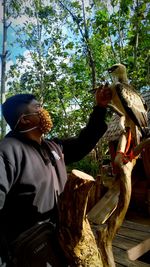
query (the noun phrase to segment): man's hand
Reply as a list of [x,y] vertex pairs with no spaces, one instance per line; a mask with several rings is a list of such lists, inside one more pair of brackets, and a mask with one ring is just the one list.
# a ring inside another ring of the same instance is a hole
[[96,104],[99,106],[103,107],[107,107],[108,103],[110,103],[110,102],[112,98],[112,92],[108,85],[109,84],[106,84],[96,89],[95,97],[96,101]]

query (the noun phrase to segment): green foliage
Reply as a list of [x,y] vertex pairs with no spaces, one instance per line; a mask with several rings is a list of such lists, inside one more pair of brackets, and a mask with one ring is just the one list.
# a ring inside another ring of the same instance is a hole
[[149,5],[147,0],[143,1],[123,0],[111,0],[108,6],[108,1],[97,0],[91,1],[89,6],[86,5],[86,1],[75,1],[71,0],[57,1],[51,0],[47,6],[43,2],[36,0],[29,1],[27,5],[21,5],[22,1],[9,1],[9,16],[25,15],[27,19],[24,23],[18,27],[16,37],[16,45],[22,47],[28,51],[28,54],[19,56],[16,63],[12,66],[7,74],[7,85],[9,90],[9,94],[14,94],[20,92],[32,92],[42,100],[53,117],[54,127],[52,134],[61,137],[77,134],[82,126],[84,126],[92,109],[94,98],[88,91],[97,84],[103,82],[110,81],[110,77],[106,71],[108,67],[117,62],[126,63],[129,77],[138,90],[148,89],[150,82],[149,74],[150,50],[149,22],[150,18]]
[[96,178],[96,177],[99,173],[99,167],[98,162],[93,159],[92,158],[90,155],[88,155],[78,162],[71,164],[67,166],[67,172],[71,172],[73,169],[77,169],[86,173],[90,175],[94,178]]

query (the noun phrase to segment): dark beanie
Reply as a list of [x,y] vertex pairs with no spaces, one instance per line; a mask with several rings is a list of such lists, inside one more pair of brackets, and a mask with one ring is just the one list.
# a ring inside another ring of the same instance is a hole
[[26,110],[28,104],[34,99],[35,99],[35,96],[31,94],[17,94],[7,99],[2,105],[2,113],[6,121],[13,130],[19,118]]

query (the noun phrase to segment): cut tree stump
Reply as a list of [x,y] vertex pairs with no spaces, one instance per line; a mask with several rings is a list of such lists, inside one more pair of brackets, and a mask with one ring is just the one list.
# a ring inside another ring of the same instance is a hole
[[88,194],[90,189],[94,183],[94,178],[84,173],[77,170],[73,170],[69,177],[64,190],[59,202],[59,216],[60,220],[59,235],[59,242],[64,253],[68,261],[70,266],[88,266],[99,267],[103,266],[100,253],[99,252],[95,238],[88,220],[86,216],[86,210],[88,198]]

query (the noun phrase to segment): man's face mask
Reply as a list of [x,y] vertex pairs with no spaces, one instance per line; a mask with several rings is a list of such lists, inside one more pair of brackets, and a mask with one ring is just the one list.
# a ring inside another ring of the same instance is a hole
[[46,109],[41,108],[38,112],[38,115],[40,119],[40,123],[39,127],[42,133],[45,134],[49,132],[53,126],[53,125],[50,114],[49,113]]
[[[31,116],[35,116],[33,115],[39,116],[40,120],[40,123],[38,125],[26,130],[22,130],[19,132],[23,133],[28,132],[35,129],[39,128],[41,130],[42,134],[44,134],[48,133],[51,129],[53,125],[50,114],[49,115],[48,111],[42,108],[39,108],[41,109],[37,112],[35,112],[27,114],[24,114],[20,117]],[[16,129],[18,124],[19,124],[21,118],[20,118],[17,123],[14,129]]]

